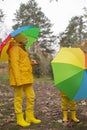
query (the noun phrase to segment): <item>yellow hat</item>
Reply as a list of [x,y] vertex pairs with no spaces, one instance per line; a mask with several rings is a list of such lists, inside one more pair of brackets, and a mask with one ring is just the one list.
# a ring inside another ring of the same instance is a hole
[[25,36],[23,33],[21,33],[17,35],[14,37],[15,40],[20,43],[21,42],[25,40],[27,40],[26,34]]

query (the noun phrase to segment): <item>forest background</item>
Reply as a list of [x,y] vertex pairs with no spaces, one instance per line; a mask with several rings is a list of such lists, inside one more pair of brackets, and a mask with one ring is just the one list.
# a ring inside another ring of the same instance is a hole
[[[85,6],[84,9],[84,14],[80,16],[76,16],[72,17],[67,26],[65,30],[56,35],[55,36],[52,30],[52,28],[53,24],[51,22],[41,9],[36,1],[37,0],[30,0],[26,3],[21,3],[19,9],[17,10],[16,11],[14,15],[15,17],[15,19],[13,19],[14,25],[12,26],[13,30],[16,29],[21,26],[28,25],[34,25],[39,27],[40,28],[40,32],[39,37],[37,42],[33,44],[29,50],[30,54],[31,54],[31,58],[35,59],[40,61],[40,65],[39,66],[35,66],[33,69],[34,74],[37,78],[42,77],[49,77],[53,78],[52,70],[51,66],[51,62],[56,55],[62,46],[63,47],[74,47],[81,44],[83,41],[83,40],[87,39],[87,9]],[[2,9],[0,9],[0,28],[2,28],[2,23],[4,22],[4,18],[6,17]],[[3,63],[0,63],[0,66],[3,66]],[[8,35],[6,30],[5,35]],[[53,0],[49,1],[52,2]],[[58,2],[58,0],[55,1]],[[5,64],[6,66],[6,63]]]

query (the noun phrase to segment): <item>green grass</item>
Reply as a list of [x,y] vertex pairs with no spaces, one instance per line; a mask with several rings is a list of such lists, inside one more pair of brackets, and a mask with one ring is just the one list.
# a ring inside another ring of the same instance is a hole
[[0,80],[8,80],[9,79],[9,75],[7,74],[0,74]]
[[8,85],[9,83],[9,75],[7,74],[1,74],[0,72],[0,86],[4,85],[2,84]]
[[[41,78],[35,78],[35,82],[53,82],[52,78],[48,77],[45,77]],[[5,82],[9,80],[9,75],[7,74],[2,74],[1,72],[0,77],[1,82],[2,81],[6,81]]]
[[44,77],[46,78],[35,78],[35,82],[53,82],[52,78],[48,77]]

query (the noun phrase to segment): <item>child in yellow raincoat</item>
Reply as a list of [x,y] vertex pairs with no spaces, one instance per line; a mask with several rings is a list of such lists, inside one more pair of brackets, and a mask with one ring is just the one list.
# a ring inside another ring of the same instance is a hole
[[[63,121],[66,122],[68,121],[68,107],[70,107],[71,114],[71,118],[73,121],[78,123],[79,122],[81,121],[76,117],[76,101],[70,101],[68,97],[64,94],[61,92],[60,91],[61,98],[61,102],[62,100],[61,106],[63,113]],[[83,52],[87,54],[87,39],[85,40],[80,44],[82,45],[80,45],[75,46],[81,48]]]
[[[24,34],[20,34],[14,37],[14,42],[10,44],[10,45],[7,51],[9,58],[9,68],[10,86],[13,86],[14,88],[14,108],[16,116],[18,126],[19,125],[25,127],[30,125],[31,123],[32,122],[36,124],[40,123],[42,121],[40,120],[35,118],[34,115],[34,105],[35,95],[34,90],[32,86],[32,85],[34,81],[32,71],[32,65],[37,64],[35,61],[35,63],[30,60],[28,52],[25,50],[25,46],[27,42],[27,39],[25,35]],[[24,115],[22,109],[24,95],[25,93],[26,99],[26,103],[25,118],[24,120]]]
[[76,101],[71,101],[64,93],[60,92],[61,98],[61,106],[63,113],[63,122],[68,122],[68,110],[70,106],[71,116],[71,120],[78,123],[79,122],[81,121],[76,117]]

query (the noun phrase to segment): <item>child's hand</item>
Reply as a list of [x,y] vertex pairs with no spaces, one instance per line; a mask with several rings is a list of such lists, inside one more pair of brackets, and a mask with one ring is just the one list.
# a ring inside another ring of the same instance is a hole
[[37,65],[41,64],[40,63],[40,62],[35,60],[31,60],[32,62],[32,64]]

